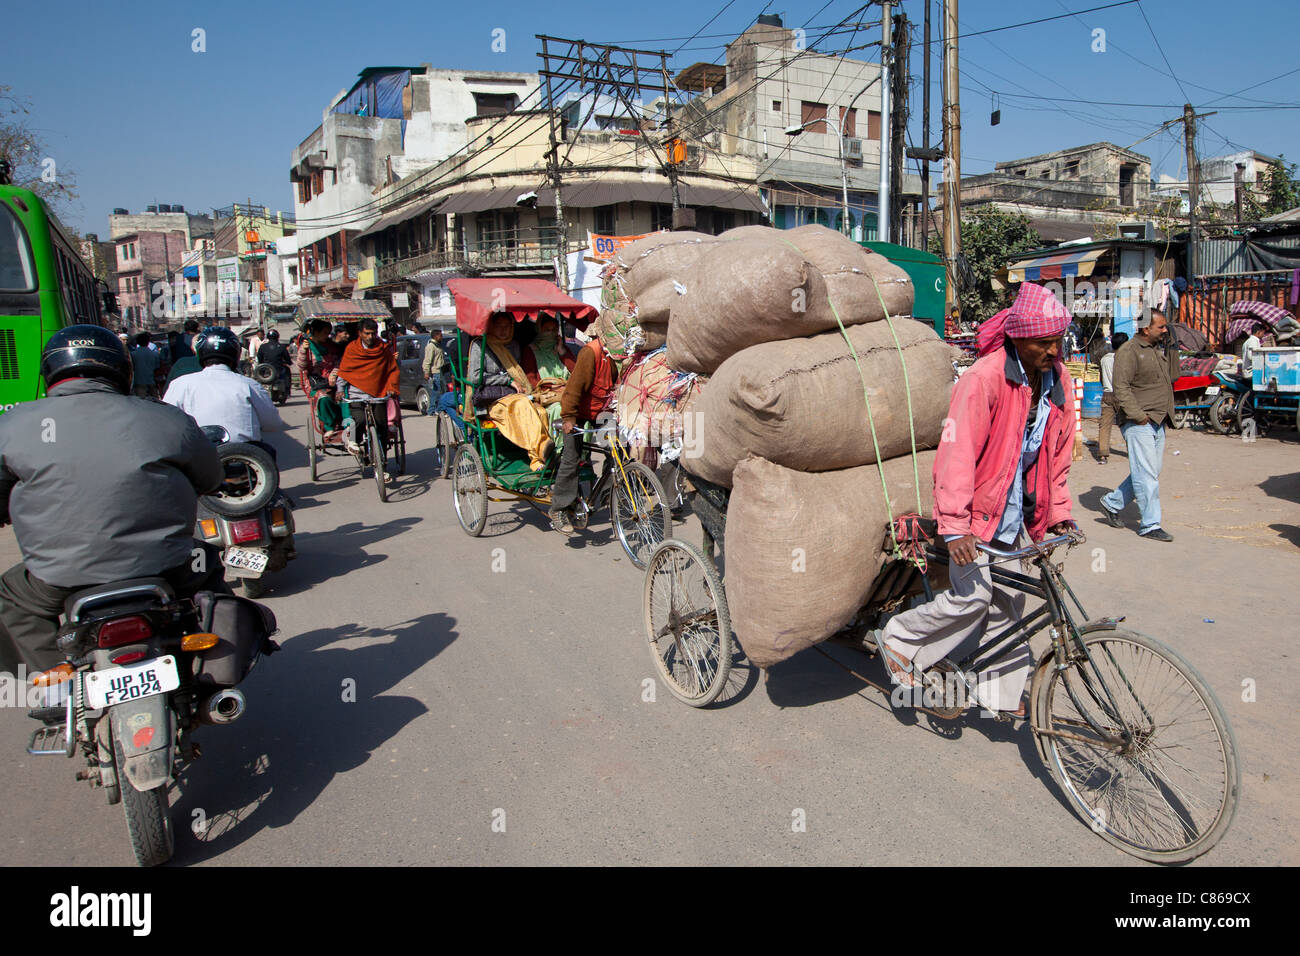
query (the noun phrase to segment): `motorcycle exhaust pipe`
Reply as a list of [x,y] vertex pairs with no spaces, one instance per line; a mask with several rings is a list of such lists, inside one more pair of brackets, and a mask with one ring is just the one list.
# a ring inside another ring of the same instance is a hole
[[230,724],[239,719],[246,710],[246,698],[238,689],[223,689],[202,703],[199,716],[203,722],[220,725]]

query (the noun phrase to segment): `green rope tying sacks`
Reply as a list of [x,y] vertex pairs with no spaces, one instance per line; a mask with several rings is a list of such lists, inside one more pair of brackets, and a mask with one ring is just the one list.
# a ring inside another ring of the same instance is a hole
[[[869,387],[858,355],[834,302],[828,294],[827,300],[843,338],[855,363],[863,388],[863,395],[870,427],[877,468],[885,498],[885,506],[891,513],[889,529],[893,549],[892,558],[908,560],[924,571],[923,561],[906,554],[900,546],[892,516],[891,500],[888,491],[869,392]],[[910,385],[905,356],[890,314],[882,295],[875,277],[866,273],[871,280],[895,344],[903,371],[904,387],[907,400],[911,450],[918,515],[922,512],[913,411],[910,392]],[[778,237],[802,256],[802,251],[793,243],[783,237]]]

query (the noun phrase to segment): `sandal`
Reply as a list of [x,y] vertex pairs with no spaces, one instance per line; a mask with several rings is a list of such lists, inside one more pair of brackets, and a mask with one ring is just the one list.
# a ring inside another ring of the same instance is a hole
[[911,662],[904,659],[885,644],[883,638],[877,643],[888,674],[894,684],[918,690],[922,686],[917,678],[917,671]]

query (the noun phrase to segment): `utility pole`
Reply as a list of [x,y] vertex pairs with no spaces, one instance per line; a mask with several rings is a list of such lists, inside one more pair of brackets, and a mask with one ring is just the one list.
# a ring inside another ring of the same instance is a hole
[[885,0],[881,3],[882,11],[881,84],[882,113],[878,197],[878,240],[891,241],[890,225],[892,209],[889,174],[892,154],[891,147],[892,138],[890,61],[892,53],[891,42],[891,2]]
[[891,135],[890,168],[891,196],[890,219],[890,234],[895,242],[901,244],[904,237],[902,228],[904,167],[904,144],[909,116],[908,103],[909,42],[908,19],[901,11],[894,19],[891,58],[892,99],[893,107],[890,115]]
[[566,295],[569,291],[569,281],[567,261],[567,232],[561,195],[561,174],[556,131],[557,121],[557,113],[553,100],[552,78],[550,74],[547,44],[547,38],[543,37],[542,42],[543,49],[542,56],[548,68],[544,71],[549,122],[549,163],[554,194],[559,245],[558,269],[561,289]]
[[956,264],[960,246],[960,120],[958,65],[958,0],[945,0],[943,39],[943,81],[944,107],[943,112],[944,182],[943,246],[947,273],[946,308],[949,312],[958,301],[957,272]]
[[1241,163],[1236,163],[1234,174],[1234,194],[1235,216],[1237,224],[1241,223],[1243,219],[1243,177],[1245,165]]
[[1199,228],[1197,210],[1199,203],[1200,179],[1198,162],[1195,151],[1196,120],[1215,115],[1215,111],[1198,115],[1190,104],[1185,104],[1182,119],[1184,127],[1189,190],[1189,255],[1188,264],[1191,278],[1199,275]]
[[1189,188],[1189,257],[1190,273],[1193,278],[1199,274],[1199,244],[1198,239],[1197,208],[1199,197],[1199,171],[1197,167],[1194,142],[1196,113],[1190,104],[1185,104],[1183,114],[1187,171]]
[[[931,0],[924,0],[925,6],[924,20],[923,73],[923,116],[922,149],[929,151],[930,119],[930,105],[931,23]],[[921,165],[922,213],[922,249],[928,252],[930,218],[929,201],[930,165],[928,160],[924,160]]]

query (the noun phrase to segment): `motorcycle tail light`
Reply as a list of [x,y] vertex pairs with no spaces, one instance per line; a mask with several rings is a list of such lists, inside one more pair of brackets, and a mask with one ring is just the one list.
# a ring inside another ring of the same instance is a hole
[[261,540],[263,536],[263,527],[260,518],[253,518],[231,522],[231,537],[234,543],[244,543]]
[[146,652],[140,651],[133,651],[131,652],[125,652],[111,657],[111,662],[118,665],[124,665],[136,662],[144,659],[148,656]]
[[271,510],[270,521],[272,532],[276,534],[286,534],[288,531],[288,521],[287,512],[284,507],[276,507]]
[[218,536],[218,529],[217,522],[212,519],[201,519],[199,523],[201,532],[205,540],[216,539]]
[[73,674],[73,667],[67,663],[61,663],[53,668],[33,676],[32,681],[36,686],[47,687],[54,686],[71,678]]
[[216,646],[219,641],[219,636],[213,633],[201,632],[183,636],[181,650],[189,652],[206,650]]
[[132,616],[104,622],[98,629],[97,640],[99,648],[106,648],[139,642],[150,638],[153,634],[152,626],[147,619],[137,616]]

